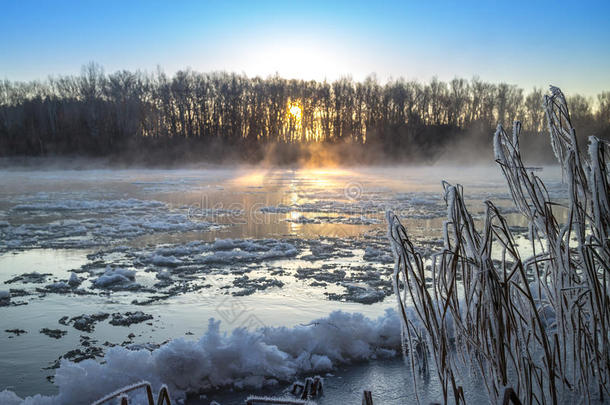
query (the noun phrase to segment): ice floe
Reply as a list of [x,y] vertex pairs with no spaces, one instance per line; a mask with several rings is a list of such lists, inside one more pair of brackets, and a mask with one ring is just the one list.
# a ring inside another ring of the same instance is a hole
[[120,268],[113,268],[107,267],[105,272],[93,281],[92,284],[94,287],[101,288],[123,288],[128,287],[133,285],[135,281],[135,276],[136,272],[133,270],[124,269]]
[[[0,227],[0,250],[21,249],[29,247],[78,248],[110,244],[148,234],[163,232],[172,233],[194,231],[206,231],[218,226],[212,223],[190,215],[187,207],[174,208],[160,201],[132,199],[106,200],[81,200],[37,201],[14,205],[10,211],[17,220]],[[29,218],[27,222],[22,222],[25,217]]]

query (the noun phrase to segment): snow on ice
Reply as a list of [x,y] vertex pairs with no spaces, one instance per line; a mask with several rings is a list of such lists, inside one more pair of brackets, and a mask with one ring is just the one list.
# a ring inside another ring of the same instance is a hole
[[132,350],[118,346],[110,349],[105,356],[103,364],[91,359],[75,363],[63,359],[53,381],[60,391],[55,397],[38,395],[24,399],[7,390],[0,392],[0,404],[44,405],[90,403],[123,386],[143,380],[149,381],[156,391],[165,383],[175,398],[183,398],[189,392],[200,392],[221,388],[260,389],[268,382],[289,381],[301,374],[327,371],[340,364],[395,356],[400,347],[400,323],[394,310],[388,310],[384,315],[376,319],[370,319],[358,313],[333,312],[328,317],[316,320],[309,324],[292,327],[267,327],[252,331],[242,328],[235,329],[230,333],[220,333],[220,322],[210,318],[207,332],[198,340],[175,339],[154,350]]

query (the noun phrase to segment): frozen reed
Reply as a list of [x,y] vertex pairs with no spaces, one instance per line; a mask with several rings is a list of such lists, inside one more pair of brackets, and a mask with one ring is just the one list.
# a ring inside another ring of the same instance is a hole
[[468,211],[461,186],[443,183],[448,218],[444,224],[444,249],[432,256],[429,268],[409,237],[407,230],[393,213],[388,212],[389,237],[395,257],[394,285],[403,330],[403,349],[411,366],[421,374],[430,373],[432,361],[441,383],[444,401],[466,402],[461,376],[468,372],[476,372],[484,384],[491,402],[538,404],[565,402],[596,403],[608,399],[610,384],[609,324],[610,320],[610,217],[608,157],[609,143],[594,137],[589,137],[588,154],[582,153],[577,144],[566,101],[560,89],[551,86],[551,94],[543,97],[552,147],[562,169],[568,192],[564,199],[552,201],[542,180],[524,166],[519,145],[520,123],[516,121],[509,136],[500,124],[494,136],[495,158],[506,179],[514,204],[529,223],[527,257],[522,257],[523,247],[519,248],[506,220],[492,201],[485,201],[486,211],[481,227]]

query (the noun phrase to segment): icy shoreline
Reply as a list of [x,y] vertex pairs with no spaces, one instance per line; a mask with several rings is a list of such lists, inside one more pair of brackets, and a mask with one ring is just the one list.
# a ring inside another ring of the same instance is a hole
[[52,396],[37,395],[23,398],[8,390],[0,391],[0,403],[8,405],[18,404],[39,405],[89,403],[123,386],[143,380],[150,381],[156,390],[163,384],[167,384],[174,398],[185,398],[187,394],[208,392],[217,389],[258,389],[287,381],[304,374],[325,372],[340,364],[395,356],[400,350],[400,325],[395,311],[388,309],[384,315],[376,319],[370,319],[359,313],[333,312],[328,317],[315,320],[309,324],[292,327],[266,327],[251,331],[240,327],[229,333],[220,333],[220,322],[210,318],[208,330],[199,340],[175,339],[154,350],[131,350],[121,347],[114,347],[108,351],[102,364],[94,360],[87,360],[77,363],[64,360],[56,371],[54,383],[59,389],[58,395]]

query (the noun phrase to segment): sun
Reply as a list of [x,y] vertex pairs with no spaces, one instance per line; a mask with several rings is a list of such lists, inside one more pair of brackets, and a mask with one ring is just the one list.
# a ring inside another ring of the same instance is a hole
[[300,122],[302,114],[302,110],[301,109],[298,105],[294,104],[289,106],[289,111],[293,118],[298,122]]

